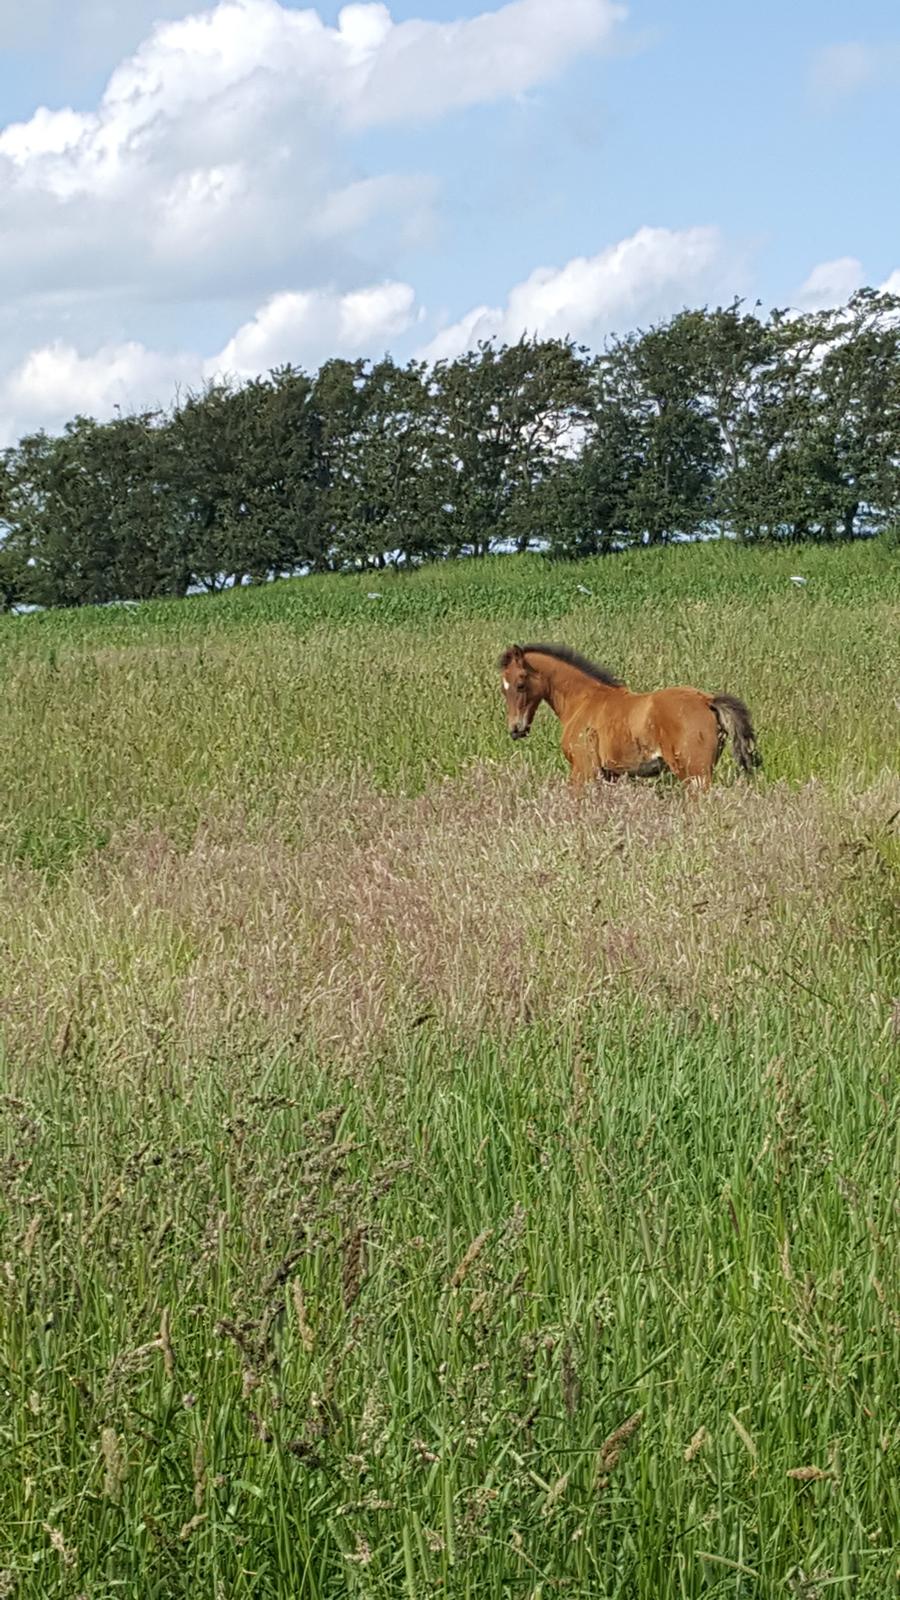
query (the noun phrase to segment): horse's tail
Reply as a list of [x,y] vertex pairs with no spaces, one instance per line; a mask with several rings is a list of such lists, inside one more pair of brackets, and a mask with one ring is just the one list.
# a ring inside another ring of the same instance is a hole
[[730,695],[723,694],[714,696],[710,703],[720,728],[722,740],[730,737],[734,759],[739,767],[747,774],[763,765],[756,743],[756,738],[749,711],[742,701]]

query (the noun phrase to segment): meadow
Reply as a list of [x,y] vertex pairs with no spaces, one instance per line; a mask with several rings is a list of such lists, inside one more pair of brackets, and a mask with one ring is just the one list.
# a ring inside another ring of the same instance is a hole
[[[318,578],[193,600],[0,618],[0,958],[0,1596],[236,1600],[426,1597],[630,1600],[885,1597],[900,1584],[900,557],[885,541],[797,551],[713,546],[639,552],[563,567],[525,556],[350,578]],[[504,644],[529,637],[571,643],[641,688],[679,681],[743,696],[756,721],[766,771],[747,783],[723,755],[712,792],[697,803],[665,780],[571,794],[548,711],[525,746],[509,742],[494,661]]]

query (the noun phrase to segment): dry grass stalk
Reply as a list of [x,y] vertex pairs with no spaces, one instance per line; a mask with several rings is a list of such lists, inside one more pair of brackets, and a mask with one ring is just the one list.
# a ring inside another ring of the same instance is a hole
[[799,1482],[808,1482],[832,1480],[834,1476],[832,1472],[823,1470],[814,1465],[808,1465],[787,1470],[787,1477]]
[[291,1294],[295,1317],[302,1346],[306,1354],[311,1354],[315,1346],[315,1334],[308,1317],[305,1297],[302,1283],[299,1278],[294,1278],[291,1285]]
[[368,1565],[372,1559],[372,1551],[368,1542],[361,1534],[356,1533],[356,1547],[354,1553],[346,1553],[344,1559],[348,1562],[360,1565]]
[[481,1253],[485,1245],[492,1236],[493,1229],[489,1227],[483,1230],[472,1242],[454,1271],[450,1280],[451,1289],[458,1289],[466,1279],[471,1268]]
[[542,1516],[546,1518],[551,1516],[555,1507],[565,1492],[572,1474],[568,1472],[559,1477],[551,1486],[546,1496],[541,1509]]
[[115,1502],[120,1500],[127,1469],[127,1464],[116,1430],[105,1426],[101,1431],[100,1440],[101,1452],[105,1466],[103,1492],[105,1497]]
[[684,1452],[684,1461],[688,1463],[692,1462],[704,1447],[709,1437],[706,1427],[701,1425],[692,1437]]
[[71,1569],[77,1565],[77,1548],[66,1544],[62,1531],[45,1522],[41,1524],[50,1541],[52,1548],[58,1553],[64,1567]]
[[36,1213],[30,1221],[21,1241],[21,1250],[27,1260],[32,1254],[41,1225],[41,1218],[40,1213]]
[[[21,865],[0,870],[0,922],[5,930],[6,983],[0,1002],[0,1030],[10,1051],[25,1059],[48,1048],[47,1017],[65,1014],[87,963],[94,975],[82,1001],[94,1032],[135,1040],[135,1050],[155,1051],[161,1025],[171,1046],[193,1055],[260,1037],[287,1044],[301,1036],[349,1054],[401,1030],[426,1013],[460,1036],[517,1025],[525,1014],[566,1015],[603,993],[626,989],[652,1005],[746,1010],[749,983],[767,950],[777,977],[778,951],[790,947],[792,970],[814,972],[822,961],[822,905],[849,934],[858,911],[841,841],[898,806],[898,779],[889,774],[851,797],[814,784],[794,793],[774,785],[764,795],[724,785],[690,814],[663,790],[621,788],[578,807],[557,782],[512,788],[505,773],[484,766],[417,798],[386,795],[359,784],[337,809],[332,786],[312,778],[296,786],[264,821],[220,810],[201,824],[189,849],[181,851],[157,832],[128,828],[56,886]],[[525,939],[547,953],[523,986],[509,983],[511,960]],[[626,855],[603,848],[611,827],[630,842]],[[89,1238],[118,1198],[114,1192],[85,1230]],[[172,946],[193,950],[189,963],[171,961]]]
[[343,1249],[342,1278],[342,1296],[345,1309],[349,1309],[356,1301],[360,1293],[363,1277],[365,1230],[360,1226],[355,1226],[345,1239]]
[[207,1514],[203,1513],[195,1515],[183,1524],[179,1532],[179,1540],[185,1542],[190,1539],[192,1535],[207,1519]]
[[610,1472],[617,1466],[622,1451],[641,1427],[644,1415],[643,1408],[632,1414],[629,1418],[608,1436],[601,1447],[598,1462],[599,1469],[603,1472]]
[[728,1413],[729,1419],[736,1434],[755,1463],[759,1457],[755,1441],[737,1417],[733,1413]]
[[[166,1346],[160,1336],[131,1351],[123,1351],[114,1359],[107,1376],[105,1387],[107,1393],[112,1392],[120,1380],[127,1375],[141,1370],[153,1355],[162,1353],[166,1364]],[[171,1355],[171,1345],[169,1351]]]
[[889,1301],[884,1288],[879,1278],[873,1275],[871,1280],[874,1291],[879,1302],[886,1311],[895,1329],[900,1332],[900,1314]]
[[205,1448],[202,1439],[198,1439],[195,1444],[192,1456],[192,1469],[194,1485],[194,1501],[197,1512],[201,1510],[205,1498],[207,1482],[207,1466]]
[[423,1464],[432,1464],[440,1461],[440,1455],[432,1450],[422,1439],[412,1439],[412,1447]]
[[103,1222],[122,1201],[123,1191],[120,1181],[108,1195],[82,1233],[81,1243],[84,1248]]

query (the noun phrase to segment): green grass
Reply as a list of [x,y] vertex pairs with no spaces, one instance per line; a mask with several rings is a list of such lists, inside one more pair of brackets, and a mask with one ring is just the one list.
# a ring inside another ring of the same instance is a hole
[[[0,1597],[504,1597],[652,1600],[846,1595],[873,1600],[897,1591],[900,1535],[900,1086],[900,844],[900,560],[878,543],[831,551],[673,550],[555,569],[529,558],[354,580],[318,580],[189,602],[3,620],[0,640],[5,691],[0,763],[0,1037]],[[697,805],[666,783],[570,797],[549,714],[524,750],[508,743],[494,662],[502,645],[526,635],[579,645],[639,686],[682,680],[742,695],[754,711],[767,773],[747,786],[723,760],[713,792]]]
[[[900,560],[877,542],[839,550],[759,551],[723,546],[644,553],[553,569],[535,558],[452,565],[407,576],[319,579],[192,601],[6,619],[0,627],[0,667],[6,684],[0,782],[6,801],[0,831],[0,857],[55,869],[103,844],[117,827],[152,818],[181,839],[190,836],[204,803],[240,805],[257,817],[311,765],[340,784],[361,772],[389,790],[419,789],[478,760],[511,760],[493,664],[500,648],[516,635],[562,637],[615,668],[636,688],[680,680],[745,696],[757,720],[770,778],[861,782],[900,762],[900,724],[894,699],[900,678]],[[549,773],[558,767],[558,731],[547,717],[510,770]],[[800,567],[809,580],[802,590],[788,580]]]

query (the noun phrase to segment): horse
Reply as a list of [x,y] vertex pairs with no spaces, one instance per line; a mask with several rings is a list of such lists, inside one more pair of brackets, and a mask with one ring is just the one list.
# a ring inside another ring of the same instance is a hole
[[565,646],[548,644],[510,645],[498,661],[507,706],[509,735],[515,740],[527,737],[540,704],[546,700],[562,724],[562,751],[569,764],[571,785],[579,787],[598,774],[612,782],[624,776],[653,777],[667,769],[686,785],[706,790],[726,741],[730,736],[734,760],[745,774],[762,765],[749,712],[740,700],[728,694],[711,695],[691,687],[671,687],[648,693],[633,693],[613,674]]

